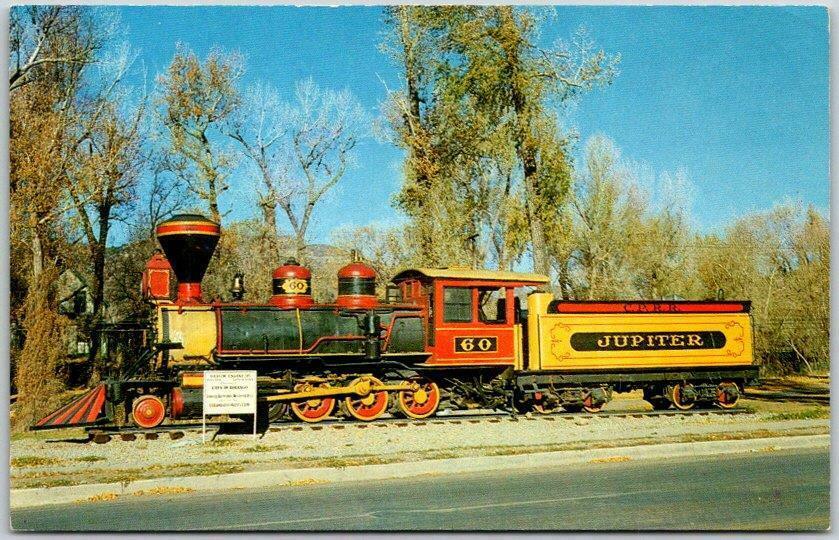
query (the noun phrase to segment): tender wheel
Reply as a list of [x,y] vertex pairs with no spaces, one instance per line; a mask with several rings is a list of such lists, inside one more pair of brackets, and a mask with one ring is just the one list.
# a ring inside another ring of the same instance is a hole
[[651,404],[654,410],[665,410],[671,407],[671,403],[667,398],[663,396],[664,391],[660,388],[644,388],[643,393],[644,399]]
[[[355,418],[362,421],[371,421],[380,417],[387,409],[389,400],[387,391],[371,392],[364,396],[349,396],[344,399],[344,404],[349,414]],[[382,385],[381,381],[374,377],[365,376],[355,379],[349,386],[362,385]]]
[[740,395],[739,389],[735,382],[726,381],[717,386],[717,398],[716,402],[721,408],[728,409],[734,408],[738,403]]
[[584,399],[583,404],[583,409],[587,412],[592,413],[596,413],[601,411],[603,406],[606,403],[595,404],[594,399],[589,395]]
[[670,408],[671,402],[665,398],[652,398],[647,400],[653,407],[654,410],[666,410]]
[[533,411],[542,414],[547,415],[555,413],[559,410],[559,406],[552,406],[543,402],[534,402],[532,407]]
[[690,399],[687,395],[687,386],[682,384],[674,384],[670,391],[670,400],[675,407],[680,410],[688,410],[694,407],[695,403],[695,399]]
[[[315,398],[303,401],[291,403],[290,409],[294,417],[305,422],[312,423],[321,421],[330,416],[334,410],[336,402],[335,398],[329,397],[323,398]],[[307,391],[314,388],[310,383],[300,383],[295,386],[295,392]],[[329,385],[322,385],[323,388]]]
[[426,418],[433,415],[437,410],[440,404],[441,399],[439,387],[434,382],[423,379],[414,381],[420,386],[417,390],[403,390],[398,392],[397,399],[398,409],[400,413],[410,418],[419,419]]
[[166,414],[166,406],[159,397],[151,395],[145,395],[137,398],[134,402],[132,409],[132,417],[135,424],[142,428],[148,429],[153,428],[161,424],[165,418]]

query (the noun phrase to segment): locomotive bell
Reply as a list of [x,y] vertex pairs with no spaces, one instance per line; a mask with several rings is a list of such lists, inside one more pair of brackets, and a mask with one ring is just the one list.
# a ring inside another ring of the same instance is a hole
[[237,272],[234,276],[232,287],[230,291],[232,296],[233,300],[238,301],[244,300],[243,299],[246,291],[244,285],[244,274],[241,272]]
[[201,303],[201,282],[220,237],[221,232],[220,225],[198,214],[179,214],[157,226],[156,233],[159,242],[178,280],[177,303]]
[[341,307],[352,308],[373,308],[377,303],[375,292],[376,273],[373,269],[357,260],[357,253],[354,249],[352,253],[353,261],[339,270],[338,275],[338,294],[336,304]]
[[272,295],[269,301],[270,304],[281,307],[293,308],[308,307],[314,304],[311,294],[311,272],[305,267],[301,265],[293,258],[289,258],[283,265],[275,269],[272,275]]

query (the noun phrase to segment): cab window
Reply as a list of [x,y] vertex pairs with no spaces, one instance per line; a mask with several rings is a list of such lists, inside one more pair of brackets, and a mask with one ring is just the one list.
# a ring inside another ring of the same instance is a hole
[[472,292],[471,288],[454,287],[444,287],[444,311],[443,316],[444,322],[472,322]]
[[479,303],[479,307],[478,314],[481,322],[491,324],[501,324],[506,323],[506,288],[485,288],[479,289],[478,299]]

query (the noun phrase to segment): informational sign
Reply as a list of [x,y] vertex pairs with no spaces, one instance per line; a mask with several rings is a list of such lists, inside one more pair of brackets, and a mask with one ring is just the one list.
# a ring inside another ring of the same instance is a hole
[[203,407],[205,414],[256,414],[257,378],[257,371],[240,371],[204,371],[203,390]]
[[232,415],[249,414],[254,416],[254,438],[256,434],[256,423],[257,371],[217,371],[203,371],[203,417],[202,424],[206,425],[206,415]]

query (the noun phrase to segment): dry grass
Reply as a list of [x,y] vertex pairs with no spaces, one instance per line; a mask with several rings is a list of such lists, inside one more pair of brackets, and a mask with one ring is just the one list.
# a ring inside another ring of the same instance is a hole
[[75,502],[94,502],[111,501],[116,499],[120,496],[116,493],[109,492],[100,494],[98,494]]
[[85,462],[95,462],[104,461],[108,459],[103,456],[95,455],[87,455],[75,458],[74,457],[74,461]]
[[14,475],[10,479],[13,488],[23,488],[52,487],[64,485],[78,485],[95,482],[108,483],[120,483],[127,484],[136,480],[165,477],[206,476],[235,473],[244,471],[244,465],[254,462],[247,460],[241,460],[234,462],[214,462],[195,464],[152,465],[141,468],[119,469],[91,469],[84,471],[61,472],[51,471],[35,471]]
[[11,459],[11,466],[17,468],[47,466],[60,464],[64,461],[62,459],[36,456],[19,456]]
[[802,420],[823,419],[830,418],[830,409],[826,407],[815,407],[802,410],[792,411],[773,414],[766,418],[767,421]]
[[139,490],[132,493],[131,496],[167,495],[188,493],[196,490],[192,488],[177,486],[169,487],[165,486],[157,487],[147,490]]
[[611,456],[613,457],[597,458],[588,461],[588,463],[614,463],[627,462],[632,460],[631,456]]
[[242,452],[253,453],[260,453],[276,451],[281,451],[289,447],[286,445],[276,445],[270,446],[258,444],[251,447],[249,447],[242,449]]
[[87,435],[83,428],[68,428],[70,429],[47,430],[24,431],[12,433],[10,437],[10,441],[20,441],[24,440],[41,441],[52,439],[73,439],[86,438]]
[[287,482],[282,485],[289,486],[303,486],[321,484],[327,483],[327,480],[322,480],[310,478],[305,479],[297,480]]
[[236,440],[232,439],[215,439],[206,444],[213,447],[227,447],[238,446],[240,442]]

